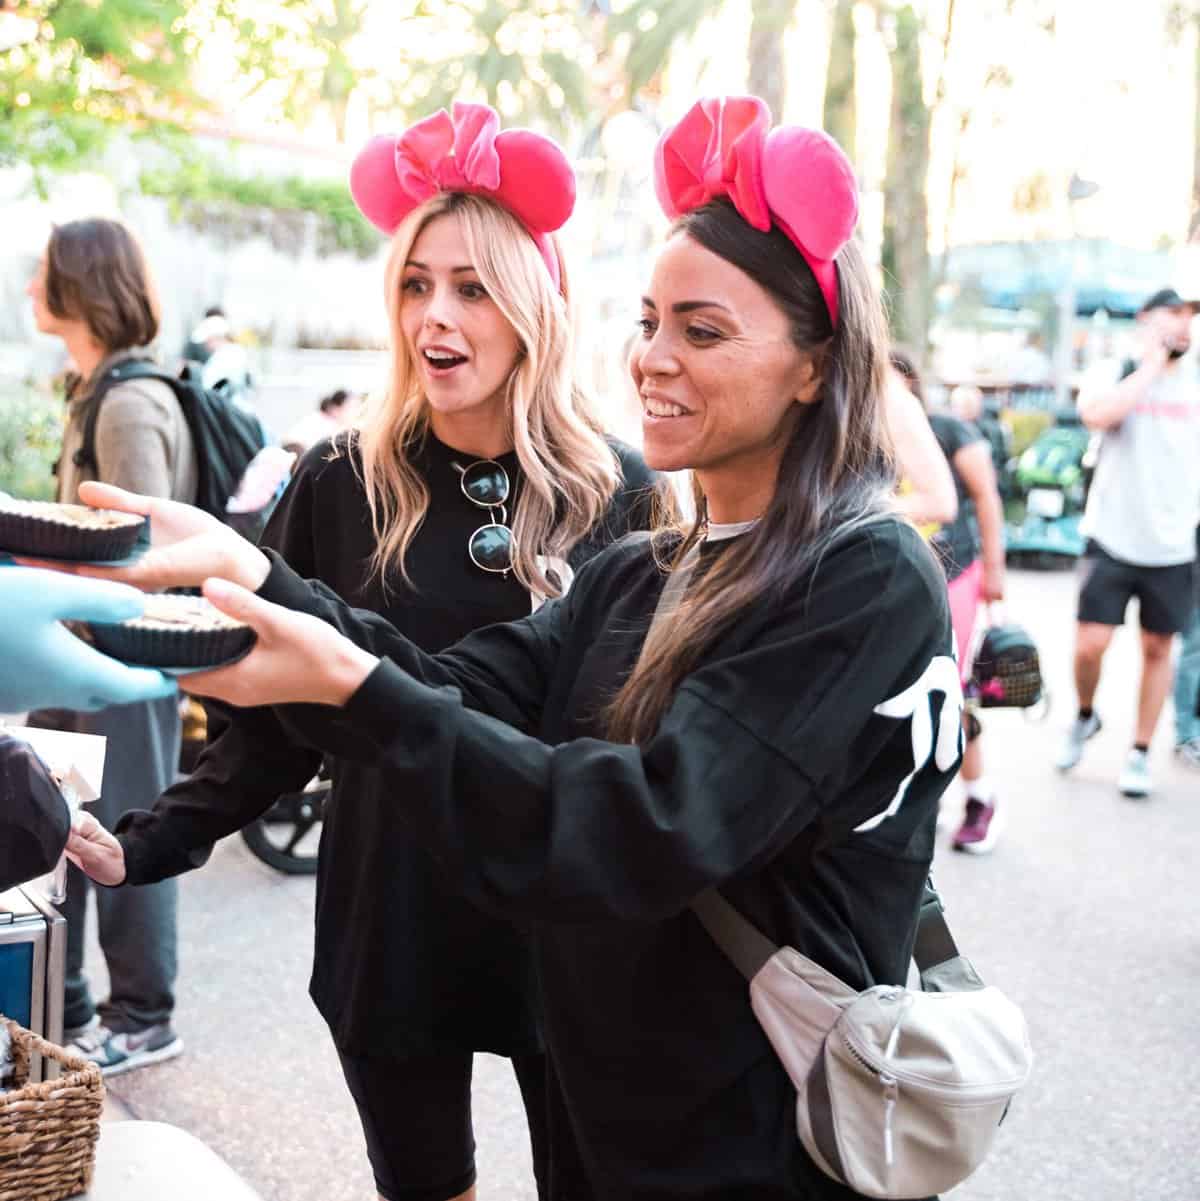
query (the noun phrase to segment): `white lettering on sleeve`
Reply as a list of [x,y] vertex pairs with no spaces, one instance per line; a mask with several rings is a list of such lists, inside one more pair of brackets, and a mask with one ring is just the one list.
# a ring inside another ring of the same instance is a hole
[[[895,795],[885,810],[855,828],[855,832],[868,832],[899,811],[912,780],[932,756],[939,771],[946,772],[952,767],[961,750],[961,718],[963,703],[958,665],[951,656],[936,656],[929,664],[918,680],[899,694],[882,702],[873,711],[880,716],[911,722],[911,741],[914,765],[913,771],[903,779]],[[933,729],[932,697],[936,693],[944,696],[935,737]]]

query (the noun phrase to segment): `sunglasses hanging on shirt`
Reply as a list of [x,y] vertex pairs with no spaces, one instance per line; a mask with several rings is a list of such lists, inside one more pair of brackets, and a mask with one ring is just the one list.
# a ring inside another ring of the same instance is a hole
[[501,464],[493,460],[479,460],[464,467],[456,462],[452,464],[460,474],[460,487],[465,497],[477,507],[488,510],[490,520],[472,533],[468,540],[467,548],[470,559],[480,569],[489,573],[507,575],[512,566],[512,533],[507,524],[506,506],[510,495],[510,481],[507,473]]

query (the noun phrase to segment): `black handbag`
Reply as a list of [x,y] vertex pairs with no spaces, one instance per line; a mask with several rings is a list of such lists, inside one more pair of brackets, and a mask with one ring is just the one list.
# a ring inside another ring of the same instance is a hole
[[1027,709],[1042,703],[1046,698],[1037,647],[1029,633],[1019,624],[1009,622],[989,626],[979,642],[966,692],[968,698],[982,708],[1012,707]]

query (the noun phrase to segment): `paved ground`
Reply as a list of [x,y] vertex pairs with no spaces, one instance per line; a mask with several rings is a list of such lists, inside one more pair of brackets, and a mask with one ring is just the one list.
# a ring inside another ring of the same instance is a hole
[[[1005,712],[987,719],[989,769],[1002,784],[1009,819],[1006,840],[990,859],[940,854],[936,873],[960,941],[982,971],[1026,1008],[1038,1056],[1036,1078],[1005,1124],[991,1162],[953,1195],[962,1201],[1192,1201],[1200,1197],[1200,1100],[1196,1064],[1200,1056],[1200,910],[1195,899],[1200,800],[1200,777],[1174,765],[1165,725],[1154,755],[1160,793],[1147,804],[1122,800],[1114,784],[1132,720],[1135,639],[1124,633],[1113,650],[1098,705],[1108,726],[1071,779],[1058,779],[1047,765],[1071,706],[1067,642],[1074,593],[1069,573],[1022,573],[1013,578],[1011,613],[1035,630],[1058,703],[1044,726]],[[275,875],[233,839],[185,883],[179,1025],[189,1049],[178,1061],[115,1079],[111,1090],[136,1116],[175,1122],[210,1142],[271,1201],[365,1201],[372,1193],[356,1122],[324,1029],[306,996],[313,883]],[[479,1057],[476,1096],[482,1196],[513,1201],[533,1199],[518,1095],[505,1062]]]

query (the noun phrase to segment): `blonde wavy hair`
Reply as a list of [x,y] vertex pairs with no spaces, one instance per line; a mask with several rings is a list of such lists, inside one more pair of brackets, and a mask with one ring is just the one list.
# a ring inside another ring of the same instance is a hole
[[400,327],[403,273],[416,239],[432,220],[451,213],[459,221],[471,261],[484,288],[518,335],[522,351],[506,385],[509,432],[524,476],[512,520],[514,574],[528,590],[549,597],[562,591],[537,562],[539,556],[562,558],[606,512],[620,481],[619,466],[574,372],[573,330],[564,265],[559,254],[563,295],[555,287],[535,243],[513,215],[480,195],[441,192],[407,215],[393,236],[384,280],[393,347],[388,391],[369,403],[356,424],[361,478],[366,492],[376,546],[370,565],[384,583],[396,570],[411,587],[405,556],[427,513],[430,495],[410,456],[428,434],[430,409]]

